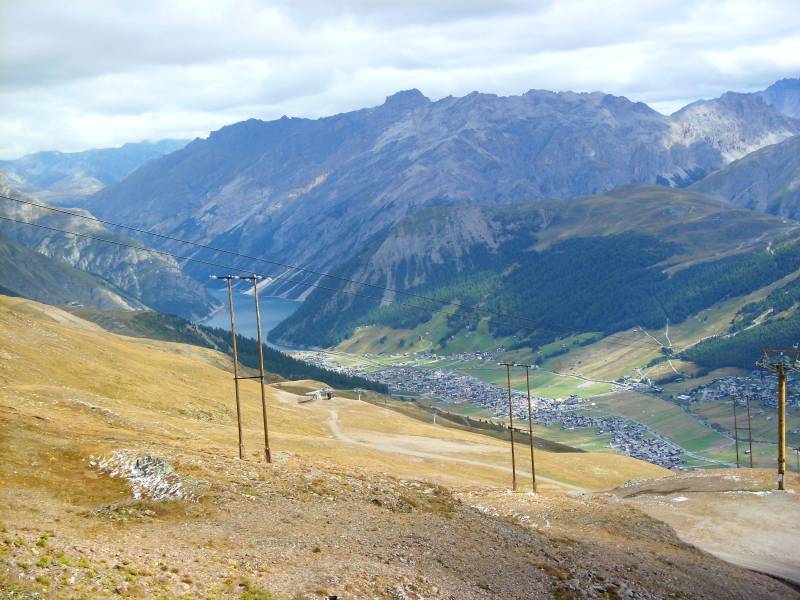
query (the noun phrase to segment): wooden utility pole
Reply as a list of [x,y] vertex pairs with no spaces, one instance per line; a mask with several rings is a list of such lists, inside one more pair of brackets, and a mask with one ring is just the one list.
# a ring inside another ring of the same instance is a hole
[[744,441],[739,439],[739,431],[748,431],[747,441],[749,448],[747,452],[749,455],[750,468],[753,468],[752,439],[752,428],[750,406],[750,397],[745,395],[747,411],[747,426],[740,427],[738,424],[738,416],[736,408],[737,402],[737,398],[733,396],[734,435],[735,433],[736,453],[736,462],[737,468],[740,468],[740,442]]
[[777,373],[778,427],[778,490],[785,490],[786,456],[786,383],[788,371],[800,369],[800,350],[796,348],[788,349],[766,349],[761,360],[756,363],[758,367]]
[[233,360],[235,391],[235,395],[239,448],[239,456],[240,460],[245,460],[242,427],[240,393],[239,384],[238,357],[235,320],[232,287],[232,281],[235,277],[231,275],[220,276],[212,275],[211,279],[225,280],[227,284],[229,311],[231,327],[231,339]]
[[526,371],[527,398],[529,429],[530,452],[532,481],[532,490],[535,494],[537,491],[533,439],[533,427],[531,394],[530,377],[529,372],[533,365],[521,364],[520,366],[524,367]]
[[736,463],[736,469],[740,468],[739,442],[738,434],[739,430],[736,407],[736,397],[732,397],[733,405],[734,429],[735,441]]
[[515,492],[517,488],[516,479],[515,457],[514,440],[513,417],[512,402],[512,397],[510,377],[510,369],[513,363],[498,363],[506,367],[507,372],[508,394],[509,424],[510,441],[511,445],[512,467],[512,488]]
[[777,364],[778,384],[778,490],[785,490],[785,485],[784,481],[786,470],[786,428],[785,424],[786,402],[786,367],[782,364]]
[[750,396],[746,396],[747,415],[748,425],[748,438],[750,465],[751,470],[754,465],[753,449],[752,442],[752,424],[751,419],[750,400]]
[[263,348],[258,287],[257,282],[264,277],[255,274],[251,276],[239,277],[242,279],[252,280],[255,305],[257,336],[259,363],[259,376],[261,391],[261,396],[264,436],[264,447],[265,459],[268,464],[272,462],[271,451],[269,441],[267,408]]

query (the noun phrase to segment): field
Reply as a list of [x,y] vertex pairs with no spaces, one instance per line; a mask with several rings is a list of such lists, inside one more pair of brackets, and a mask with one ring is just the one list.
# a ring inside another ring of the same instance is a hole
[[[763,299],[774,289],[790,281],[798,275],[794,273],[750,294],[725,300],[680,323],[667,325],[661,330],[631,329],[591,342],[592,333],[563,339],[544,346],[535,353],[525,349],[495,353],[494,361],[465,360],[451,355],[474,350],[490,350],[513,344],[513,339],[498,340],[491,337],[484,320],[476,333],[461,332],[442,347],[432,343],[444,330],[442,313],[413,332],[421,341],[416,346],[384,351],[374,344],[375,339],[386,337],[388,345],[397,333],[388,328],[364,327],[338,348],[346,352],[372,352],[373,360],[388,364],[402,364],[425,368],[439,368],[464,373],[501,386],[506,386],[506,371],[495,362],[503,361],[531,363],[538,358],[544,358],[540,368],[532,372],[532,389],[534,394],[556,398],[574,395],[593,400],[597,414],[625,416],[645,424],[690,452],[685,458],[687,466],[707,467],[709,460],[729,464],[735,461],[733,441],[711,425],[732,432],[732,417],[720,406],[684,406],[668,399],[719,376],[741,374],[736,369],[722,369],[707,375],[699,374],[698,366],[677,359],[665,360],[662,347],[678,352],[705,338],[726,331],[738,311],[746,304]],[[754,421],[755,435],[759,440],[754,449],[755,463],[764,466],[774,465],[776,452],[774,422],[767,420],[767,415],[760,415]],[[637,379],[644,376],[666,381],[674,378],[680,372],[684,379],[666,384],[664,394],[611,393],[613,381],[625,376]],[[590,450],[605,450],[606,439],[597,437],[596,432],[586,431],[578,434],[552,427],[546,434],[550,440]],[[523,369],[513,369],[511,386],[520,391],[527,389]],[[413,351],[422,350],[436,352],[439,358],[435,360],[418,358]],[[790,410],[789,431],[800,430],[800,424]],[[459,407],[447,409],[463,413],[471,409]],[[800,443],[789,433],[789,445]],[[344,364],[350,359],[337,357],[337,362]]]

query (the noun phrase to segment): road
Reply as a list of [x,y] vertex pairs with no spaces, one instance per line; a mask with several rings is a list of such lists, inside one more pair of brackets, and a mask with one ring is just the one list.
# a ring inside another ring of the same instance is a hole
[[[513,469],[492,463],[463,458],[442,453],[425,452],[394,443],[381,441],[367,441],[354,438],[343,431],[339,423],[339,416],[336,408],[331,406],[328,425],[332,433],[337,440],[350,444],[372,448],[384,452],[418,458],[452,462],[496,470],[511,474]],[[587,489],[552,478],[542,476],[537,474],[537,481],[550,483],[576,492],[587,492]],[[532,473],[528,470],[517,468],[517,475],[530,477]],[[409,446],[415,443],[414,436],[407,436]],[[464,447],[464,452],[474,451],[474,448]],[[448,446],[452,446],[453,442],[448,442]]]

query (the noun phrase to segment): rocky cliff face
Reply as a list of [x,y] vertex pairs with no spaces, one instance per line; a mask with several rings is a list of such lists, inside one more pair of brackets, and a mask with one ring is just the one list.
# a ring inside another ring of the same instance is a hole
[[[94,295],[98,301],[93,301],[91,295],[82,294],[73,301],[95,307],[140,308],[145,305],[160,311],[194,318],[204,316],[217,307],[217,303],[199,284],[183,273],[174,259],[144,250],[109,244],[101,241],[59,233],[45,229],[1,221],[0,226],[5,237],[43,257],[49,257],[60,264],[91,275],[103,282],[102,288],[109,288],[125,300],[114,299],[109,305],[106,293]],[[32,206],[20,204],[7,200],[0,200],[0,215],[24,221],[112,240],[142,244],[113,233],[98,223]],[[0,172],[0,195],[27,198],[12,188]],[[35,299],[63,304],[62,290],[53,289],[50,297],[41,294]],[[69,274],[60,271],[60,279],[67,279]],[[18,292],[27,296],[24,285]],[[84,280],[84,284],[89,285],[90,280]]]
[[800,133],[798,126],[800,122],[779,112],[767,104],[761,96],[729,92],[714,100],[697,102],[685,107],[672,115],[668,145],[695,146],[712,154],[717,153],[723,158],[723,164],[736,160],[753,151]]
[[[632,182],[690,183],[747,151],[800,132],[800,122],[783,115],[758,98],[743,99],[736,95],[690,107],[668,118],[641,104],[607,94],[535,91],[507,98],[478,93],[431,102],[415,89],[391,96],[380,106],[317,120],[285,118],[269,122],[251,120],[223,128],[177,152],[147,164],[126,179],[99,192],[85,204],[97,214],[249,254],[324,269],[336,269],[383,236],[393,225],[423,209],[453,206],[482,206],[593,194]],[[286,275],[280,268],[241,259],[237,265]],[[300,294],[306,287],[281,285],[272,291]],[[214,258],[231,264],[232,257],[221,255]]]
[[82,306],[94,308],[131,310],[144,309],[143,305],[106,281],[76,269],[67,264],[36,252],[8,238],[0,232],[0,294],[21,296],[46,303],[64,306]]

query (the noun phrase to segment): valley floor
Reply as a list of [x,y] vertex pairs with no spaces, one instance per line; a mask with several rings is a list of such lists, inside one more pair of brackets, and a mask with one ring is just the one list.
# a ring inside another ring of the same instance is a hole
[[[226,356],[196,347],[116,336],[54,308],[19,299],[0,299],[0,597],[101,598],[105,597],[314,598],[336,593],[343,598],[482,598],[595,597],[790,598],[800,594],[778,580],[726,563],[686,543],[702,539],[690,531],[692,499],[672,512],[647,498],[668,497],[691,485],[652,465],[612,454],[537,452],[540,494],[523,493],[529,483],[525,469],[520,472],[520,493],[510,493],[508,444],[485,436],[419,421],[382,407],[345,398],[309,402],[301,393],[316,382],[294,382],[269,386],[271,439],[276,461],[266,469],[263,463],[258,385],[243,381],[245,461],[237,460],[233,389]],[[729,486],[718,494],[735,499],[725,473],[712,475]],[[732,514],[724,507],[708,517],[718,524]],[[797,500],[787,495],[782,511],[797,511]],[[519,445],[516,458],[524,465],[527,448]],[[707,507],[717,492],[705,489]],[[770,548],[770,537],[760,537],[762,548]],[[776,497],[750,494],[748,501]],[[766,482],[741,483],[749,489]]]

